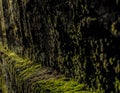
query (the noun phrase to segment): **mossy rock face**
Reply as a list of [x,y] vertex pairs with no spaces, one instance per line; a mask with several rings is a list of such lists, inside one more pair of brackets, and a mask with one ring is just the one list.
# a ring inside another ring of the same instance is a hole
[[[4,50],[1,51],[3,56],[4,61],[6,62],[4,71],[6,72],[10,81],[14,81],[19,84],[20,90],[22,89],[21,85],[25,86],[26,80],[32,78],[32,82],[36,81],[37,79],[46,78],[45,76],[40,78],[40,77],[36,77],[36,73],[40,74],[41,69],[39,69],[39,63],[45,66],[52,67],[58,71],[60,71],[67,76],[71,77],[78,81],[83,83],[87,83],[89,87],[93,87],[100,90],[103,89],[107,92],[120,92],[120,75],[119,77],[120,71],[120,42],[119,44],[120,38],[120,6],[120,0],[0,0],[0,9],[1,13],[0,18],[0,44],[3,44],[11,50],[17,53],[21,56],[24,56],[24,58],[20,58],[19,56],[12,52]],[[16,76],[18,78],[11,79]],[[34,59],[34,62],[30,61]],[[29,59],[25,58],[28,57]]]
[[[89,92],[85,84],[80,84],[72,79],[71,78],[67,78],[62,75],[57,73],[57,72],[50,68],[45,68],[41,67],[41,65],[33,63],[33,62],[28,59],[24,59],[20,57],[13,52],[9,50],[5,50],[1,45],[0,47],[0,52],[2,52],[2,61],[1,66],[5,66],[3,65],[7,66],[1,69],[2,68],[0,68],[3,72],[5,69],[5,73],[0,73],[3,75],[5,75],[5,77],[4,77],[0,76],[0,82],[2,82],[4,83],[0,83],[0,91],[3,91],[3,93],[89,93]],[[5,78],[6,76],[8,80],[6,82],[5,80]],[[4,80],[5,82],[3,82],[2,79]],[[3,63],[4,61],[4,65]],[[4,84],[4,88],[3,86]]]
[[75,80],[64,81],[64,79],[62,78],[58,79],[54,79],[48,80],[42,80],[32,85],[33,90],[38,90],[42,91],[39,93],[43,93],[41,92],[45,93],[78,93],[76,92],[80,93],[83,92],[83,93],[87,92],[85,93],[89,93],[88,90],[86,90],[85,84],[80,84],[74,81]]

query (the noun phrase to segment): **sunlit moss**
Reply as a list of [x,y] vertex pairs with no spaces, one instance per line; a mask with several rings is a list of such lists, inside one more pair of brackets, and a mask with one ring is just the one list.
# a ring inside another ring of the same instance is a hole
[[43,80],[32,85],[33,86],[33,90],[36,89],[35,86],[39,86],[40,89],[41,87],[41,91],[43,87],[44,88],[50,90],[50,93],[78,93],[76,92],[81,93],[85,93],[85,92],[89,93],[89,92],[84,90],[85,85],[84,84],[80,84],[72,80],[65,81],[65,79],[63,78],[59,79],[55,79],[47,80],[48,81]]
[[[51,93],[87,93],[85,92],[90,93],[92,92],[88,92],[88,91],[85,84],[80,84],[72,79],[68,79],[63,76],[57,79],[53,78],[45,80],[42,80],[38,78],[37,81],[34,82],[28,87],[32,89],[31,93],[35,93],[40,92],[45,93],[49,91]],[[25,80],[29,79],[31,76],[36,74],[37,71],[38,73],[41,67],[42,66],[37,64],[35,65],[36,64],[31,64],[30,68],[29,66],[28,68],[28,64],[24,64],[25,62],[28,63],[29,63],[29,60],[27,59],[23,59],[19,57],[19,56],[14,53],[10,51],[6,51],[5,52],[4,47],[2,51],[6,54],[9,55],[5,57],[9,57],[4,59],[9,60],[7,67],[9,71],[9,73],[12,77],[13,74],[13,77],[11,78],[15,78],[17,86],[19,86],[18,88],[19,92],[22,91],[23,87],[22,89],[22,84],[24,84]],[[25,65],[22,65],[23,67],[27,67],[25,68],[20,70],[18,74],[17,73],[13,73],[15,72],[20,68],[21,68],[21,62],[22,63]],[[7,86],[4,82],[2,85],[2,89],[3,91],[7,89],[4,88]],[[16,64],[9,63],[11,62],[15,63]],[[76,57],[72,58],[75,59],[76,59]],[[2,93],[6,93],[8,92],[4,92]],[[12,70],[16,69],[15,71]],[[26,90],[25,88],[23,91]],[[16,65],[17,67],[17,68],[15,67]],[[27,83],[26,86],[28,86]],[[15,76],[17,77],[14,77]]]

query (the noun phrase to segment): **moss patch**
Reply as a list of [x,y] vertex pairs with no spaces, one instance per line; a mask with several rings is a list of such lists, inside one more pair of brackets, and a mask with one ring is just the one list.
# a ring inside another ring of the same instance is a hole
[[[94,92],[89,92],[85,84],[80,84],[72,79],[68,78],[65,77],[65,76],[58,73],[50,68],[44,68],[39,64],[35,63],[27,58],[22,58],[18,56],[18,55],[13,52],[9,50],[6,50],[4,47],[0,46],[0,52],[3,53],[4,56],[5,54],[4,58],[6,61],[6,65],[9,73],[11,77],[16,78],[12,80],[15,80],[16,88],[14,90],[18,91],[18,93],[24,93],[22,92],[31,93],[92,93]],[[4,81],[4,84],[0,85],[1,86],[7,86]],[[1,87],[3,91],[5,90],[4,87]],[[12,83],[14,83],[13,81]]]
[[[86,84],[80,84],[72,79],[66,81],[65,78],[66,77],[63,77],[58,79],[54,79],[44,80],[38,81],[32,84],[32,89],[34,92],[32,93],[36,93],[38,92],[36,91],[40,91],[37,93],[93,93],[93,92],[91,92],[88,91],[86,86],[84,85]],[[94,92],[95,93],[96,93],[98,92]]]

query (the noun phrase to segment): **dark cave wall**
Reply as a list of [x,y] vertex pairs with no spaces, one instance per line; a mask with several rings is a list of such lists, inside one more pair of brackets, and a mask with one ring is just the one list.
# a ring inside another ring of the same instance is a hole
[[[87,84],[96,88],[101,88],[105,89],[107,93],[110,91],[114,91],[117,93],[120,91],[118,88],[119,84],[113,82],[118,82],[120,77],[119,78],[120,70],[120,46],[119,42],[120,38],[119,26],[120,24],[119,11],[120,7],[119,4],[119,0],[110,0],[112,1],[104,0],[99,1],[87,0],[56,0],[58,1],[50,0],[40,0],[42,1],[36,0],[2,0],[2,4],[0,9],[3,10],[1,17],[1,25],[0,23],[1,28],[0,37],[3,43],[7,44],[8,48],[14,51],[20,55],[24,57],[28,57],[32,60],[41,64],[44,66],[49,66],[65,74],[66,76],[74,78],[80,82],[84,82],[89,83]],[[3,22],[4,19],[4,24]]]

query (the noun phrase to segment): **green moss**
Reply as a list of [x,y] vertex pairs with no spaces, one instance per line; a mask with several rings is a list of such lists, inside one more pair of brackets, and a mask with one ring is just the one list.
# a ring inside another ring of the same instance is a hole
[[[27,58],[22,58],[17,55],[13,52],[9,50],[5,50],[4,48],[0,46],[1,51],[7,56],[4,57],[6,57],[5,59],[6,61],[9,60],[9,62],[7,62],[7,67],[9,71],[9,74],[14,77],[17,85],[18,85],[18,89],[20,92],[23,91],[23,83],[24,84],[25,84],[24,88],[25,88],[24,90],[29,91],[28,90],[31,89],[30,93],[92,93],[94,92],[89,92],[85,84],[80,84],[74,80],[72,79],[65,78],[64,76],[59,77],[61,78],[56,78],[53,76],[54,77],[49,77],[49,74],[44,74],[45,71],[48,71],[44,69],[43,70],[40,64],[37,64],[31,61]],[[2,88],[4,91],[7,86],[4,84],[6,83],[2,84]],[[29,82],[27,82],[27,80],[32,80]],[[76,55],[76,58],[72,58],[75,60],[77,57]],[[29,87],[29,89],[27,90],[27,87]],[[43,79],[41,78],[42,76],[43,78]],[[5,93],[7,92],[2,92]]]
[[5,79],[2,73],[2,75],[1,75],[0,73],[0,90],[2,90],[2,93],[8,93],[7,88],[5,81]]
[[62,78],[58,79],[54,79],[46,80],[39,81],[37,82],[32,85],[33,90],[38,89],[39,86],[39,91],[41,88],[41,91],[47,91],[43,89],[46,89],[50,91],[50,93],[89,93],[85,88],[85,84],[80,84],[77,82],[71,79],[72,80],[67,81],[63,80],[66,78]]
[[31,76],[37,71],[39,70],[40,67],[41,69],[41,65],[34,65],[32,66],[27,68],[27,66],[25,70],[21,71],[21,74],[20,72],[19,77],[24,78],[22,79],[26,79]]

